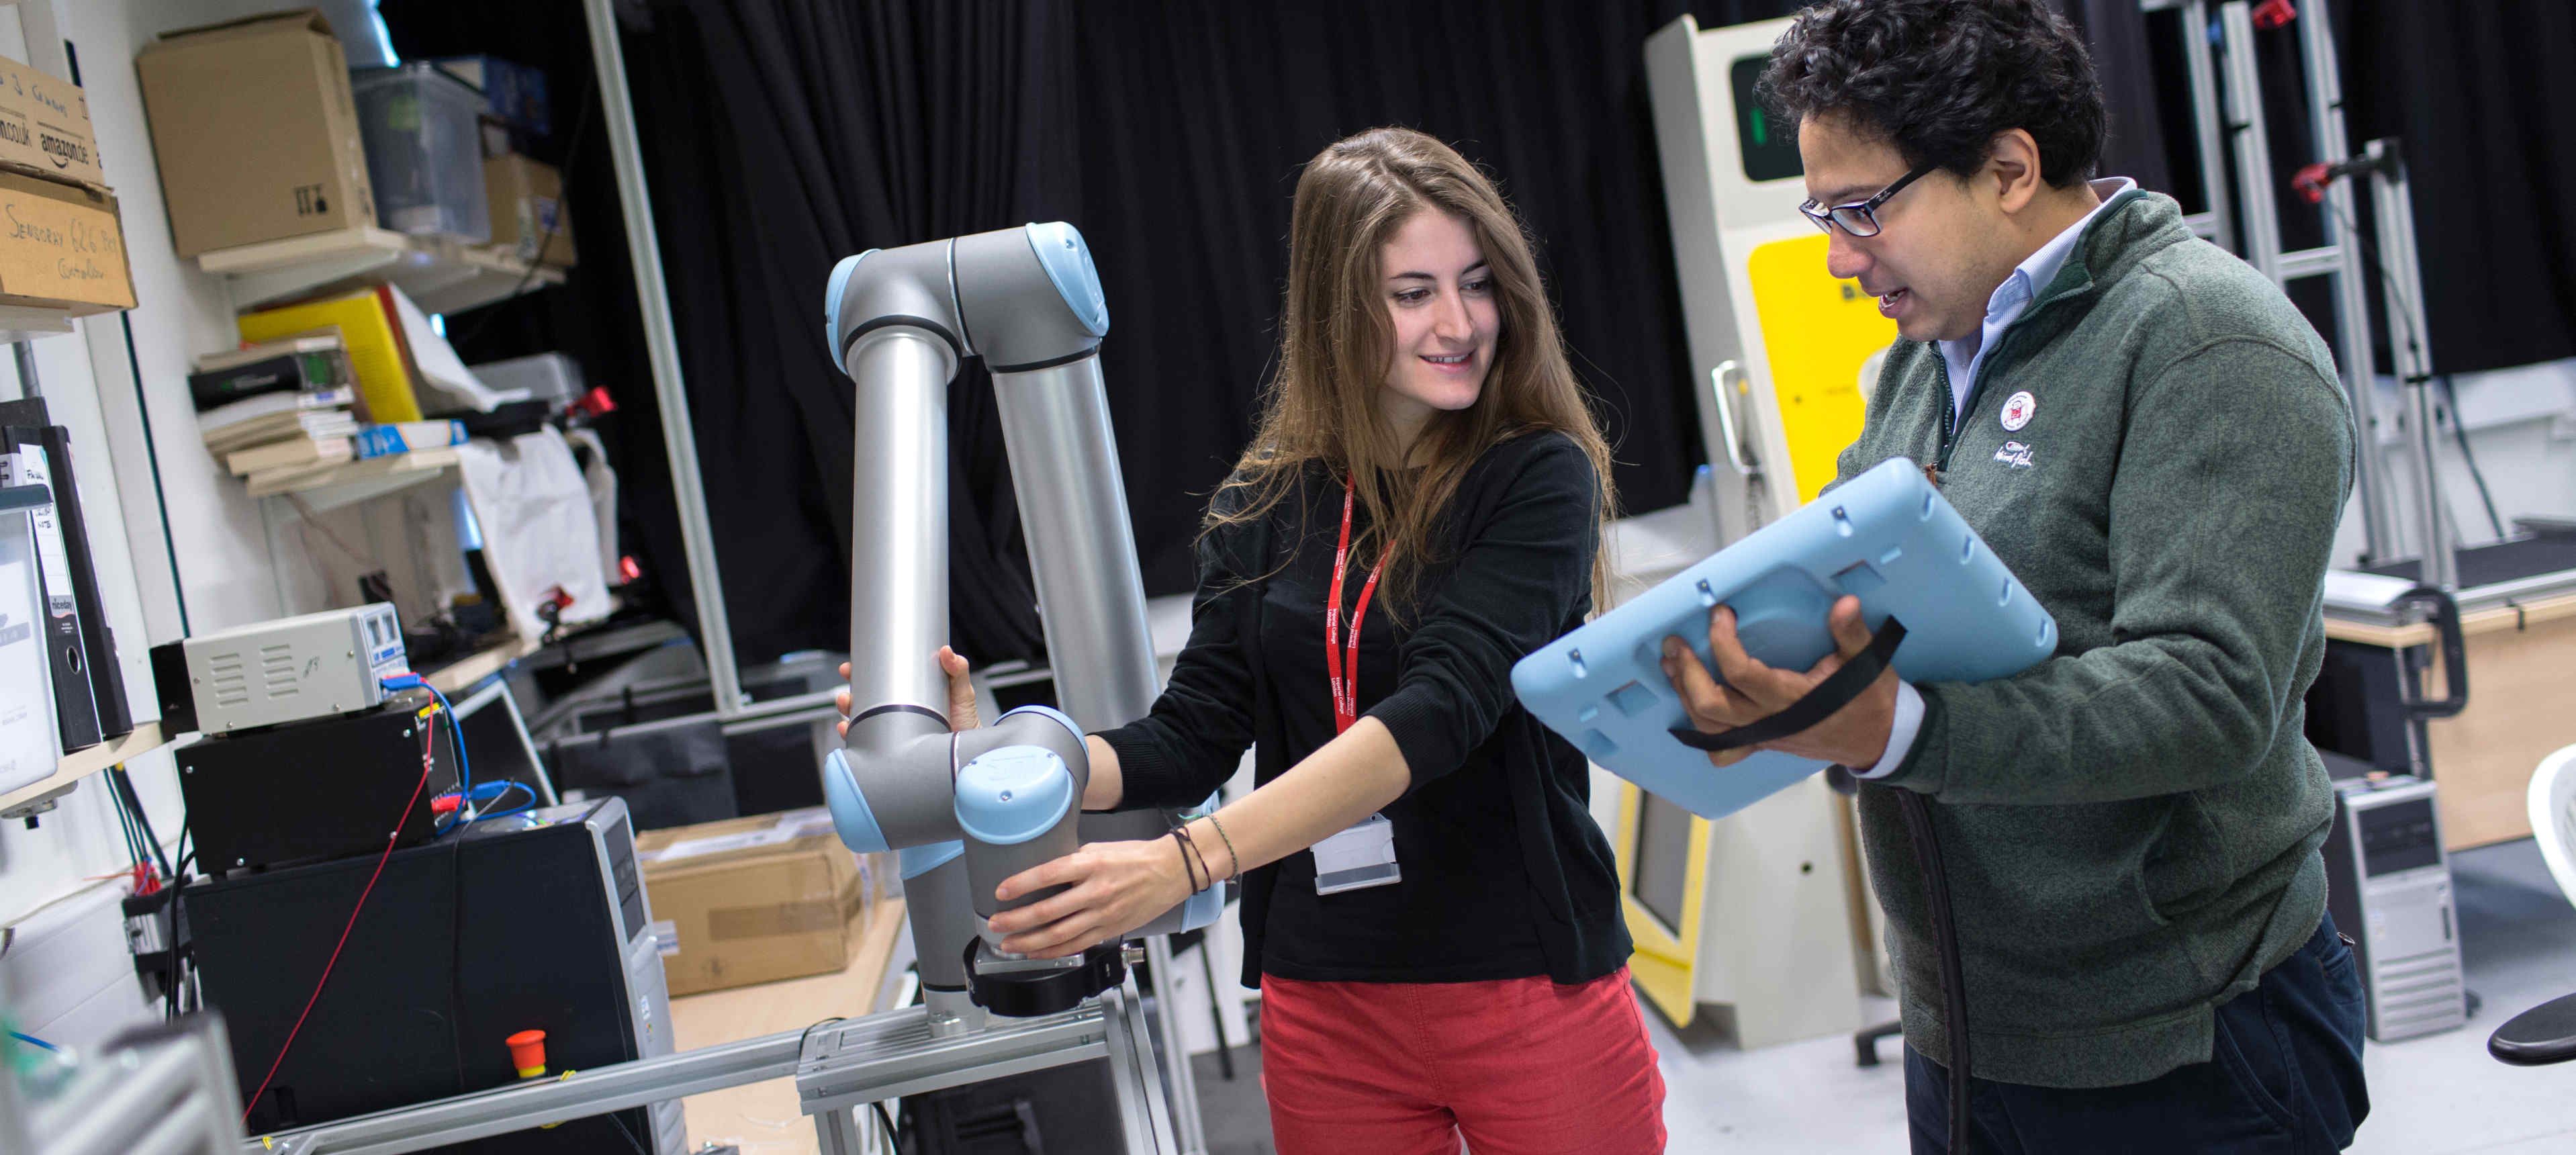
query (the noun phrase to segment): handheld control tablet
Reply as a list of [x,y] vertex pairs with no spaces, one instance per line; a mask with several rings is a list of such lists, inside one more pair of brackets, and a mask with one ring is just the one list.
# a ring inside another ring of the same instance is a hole
[[[1832,604],[1845,593],[1860,597],[1865,620],[1901,677],[1914,682],[1990,680],[2019,672],[2054,653],[2056,623],[1911,462],[1893,458],[1522,659],[1512,671],[1513,688],[1528,710],[1606,769],[1707,819],[1727,815],[1824,768],[1826,763],[1766,750],[1722,770],[1673,732],[1691,730],[1683,705],[1659,666],[1664,638],[1679,635],[1709,664],[1708,616],[1721,603],[1735,609],[1738,633],[1750,655],[1774,667],[1805,670],[1834,649],[1825,621]],[[1833,680],[1781,715],[1807,707],[1820,718],[1843,704],[1871,679],[1862,676],[1836,700]]]

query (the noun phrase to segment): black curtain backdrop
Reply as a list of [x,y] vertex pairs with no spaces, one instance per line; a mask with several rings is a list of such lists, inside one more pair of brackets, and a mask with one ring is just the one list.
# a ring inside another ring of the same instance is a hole
[[[790,0],[657,0],[623,39],[738,651],[744,661],[846,643],[852,388],[825,351],[818,302],[831,263],[847,253],[1050,219],[1073,221],[1093,244],[1113,317],[1103,352],[1124,477],[1149,593],[1187,590],[1189,545],[1205,498],[1246,439],[1274,347],[1289,205],[1299,164],[1333,138],[1384,123],[1436,133],[1493,171],[1529,223],[1577,365],[1615,442],[1625,507],[1633,513],[1679,502],[1701,456],[1642,64],[1643,39],[1687,10],[1707,28],[1790,14],[1796,0],[1236,4]],[[2538,58],[2571,38],[2558,0],[2492,0],[2467,17],[2409,0],[2337,0],[2355,139],[2397,131],[2410,139],[2437,359],[2448,370],[2521,363],[2569,354],[2571,220],[2551,190],[2576,187],[2570,153],[2528,109],[2567,106],[2569,78]],[[602,126],[582,144],[563,140],[592,73],[578,8],[481,0],[382,0],[387,23],[406,58],[491,51],[545,67],[554,83],[558,135],[538,155],[564,162],[584,261],[569,286],[450,321],[470,361],[562,347],[625,407],[608,424],[627,499],[626,537],[683,622],[693,616]],[[988,380],[971,367],[952,390],[952,636],[978,662],[1038,656],[1042,645]],[[2169,90],[2148,25],[2126,0],[2058,0],[2091,41],[2112,107],[2106,169],[2195,202],[2187,123],[2153,107]],[[2293,81],[2272,97],[2276,141],[2305,131]],[[2290,243],[2314,243],[2314,214],[2284,207]]]
[[2134,178],[2142,188],[2175,195],[2163,125],[2157,115],[2157,78],[2149,60],[2152,48],[2146,16],[2137,0],[2051,0],[2084,35],[2109,112],[2109,130],[2098,174]]
[[[1300,163],[1333,139],[1376,124],[1406,124],[1438,134],[1493,171],[1529,221],[1577,363],[1616,446],[1625,507],[1643,511],[1679,502],[1701,457],[1641,60],[1644,37],[1686,9],[1683,4],[1091,5],[922,3],[852,4],[828,0],[665,0],[625,42],[738,649],[746,661],[845,638],[852,385],[834,368],[814,320],[828,268],[845,253],[1051,219],[1072,220],[1092,243],[1109,297],[1113,327],[1103,352],[1124,477],[1149,593],[1188,590],[1190,544],[1205,500],[1247,438],[1273,350],[1290,200]],[[1042,644],[987,378],[972,369],[952,389],[952,633],[981,662],[1038,655]],[[1697,4],[1707,27],[1786,13],[1793,3]]]
[[[814,3],[739,4],[694,0],[657,9],[654,32],[626,39],[649,175],[738,653],[749,662],[799,648],[847,645],[853,419],[852,382],[835,367],[818,320],[829,268],[845,254],[1079,214],[1073,191],[1064,27],[1051,3],[1002,6]],[[1036,655],[1043,647],[989,377],[970,364],[950,389],[952,636],[959,650],[983,662]]]
[[[986,4],[675,0],[654,7],[654,31],[628,38],[634,81],[708,482],[740,489],[715,501],[737,643],[746,657],[838,641],[849,613],[840,576],[850,545],[850,383],[831,363],[813,319],[831,261],[859,250],[1061,218],[1085,229],[1111,302],[1103,362],[1147,591],[1190,589],[1190,545],[1207,497],[1248,437],[1275,340],[1291,195],[1300,163],[1337,137],[1378,124],[1419,125],[1492,168],[1529,222],[1579,366],[1618,449],[1618,481],[1629,509],[1677,504],[1698,461],[1672,255],[1643,89],[1643,40],[1681,5],[1131,5]],[[953,634],[975,660],[1037,656],[1042,644],[988,380],[973,368],[953,388]],[[1789,5],[1708,5],[1707,23],[1733,23]],[[757,604],[738,586],[737,571],[757,574]]]
[[2444,374],[2488,370],[2576,356],[2576,142],[2565,125],[2565,111],[2576,106],[2576,5],[2563,0],[2485,0],[2455,4],[2402,0],[2336,0],[2333,11],[2341,47],[2348,128],[2356,147],[2373,138],[2396,136],[2407,158],[2433,363]]
[[450,341],[469,364],[547,351],[562,351],[582,366],[588,384],[606,389],[620,408],[596,424],[620,478],[620,545],[638,561],[644,576],[623,591],[630,602],[667,612],[695,634],[698,628],[632,270],[603,114],[596,106],[582,140],[571,139],[583,103],[598,100],[584,17],[578,4],[528,4],[514,0],[380,0],[380,8],[397,49],[406,60],[490,52],[543,70],[549,78],[555,133],[531,144],[531,156],[561,168],[580,261],[563,286],[448,318]]

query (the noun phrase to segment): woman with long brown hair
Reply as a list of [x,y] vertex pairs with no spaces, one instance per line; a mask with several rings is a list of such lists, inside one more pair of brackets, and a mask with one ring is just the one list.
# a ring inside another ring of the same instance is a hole
[[[1064,885],[1063,893],[992,919],[1005,950],[1054,958],[1118,937],[1208,885],[1241,876],[1247,983],[1262,989],[1261,1045],[1275,1141],[1281,1152],[1456,1152],[1462,1135],[1476,1153],[1661,1151],[1663,1086],[1624,967],[1629,952],[1610,847],[1587,811],[1587,759],[1517,706],[1507,679],[1513,662],[1582,622],[1605,587],[1604,529],[1613,509],[1608,450],[1572,374],[1521,223],[1487,177],[1445,144],[1416,131],[1380,128],[1329,145],[1307,165],[1295,191],[1280,356],[1257,436],[1213,500],[1201,541],[1193,631],[1149,717],[1091,737],[1086,809],[1191,805],[1210,796],[1255,742],[1257,790],[1159,840],[1093,844],[1003,882],[1001,898]],[[955,698],[971,711],[963,658],[943,651]]]

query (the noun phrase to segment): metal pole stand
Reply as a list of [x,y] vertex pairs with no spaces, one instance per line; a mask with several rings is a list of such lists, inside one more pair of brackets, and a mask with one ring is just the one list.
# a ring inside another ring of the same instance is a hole
[[2397,381],[2407,404],[2409,445],[2415,457],[2415,493],[2421,538],[2419,583],[2452,593],[2460,587],[2453,543],[2444,521],[2445,502],[2438,477],[2436,454],[2439,443],[2430,388],[2434,379],[2406,167],[2395,138],[2369,141],[2364,160],[2350,165],[2370,172],[2378,264],[2385,279],[2382,287]]
[[[2260,70],[2255,59],[2257,32],[2297,27],[2311,136],[2307,149],[2319,166],[2342,165],[2350,158],[2337,53],[2326,4],[2305,4],[2294,10],[2259,8],[2247,0],[2217,0],[2213,18],[2210,0],[2139,0],[2142,11],[2178,11],[2203,184],[2210,210],[2185,219],[2194,231],[2233,251],[2286,290],[2293,281],[2323,276],[2331,281],[2335,316],[2332,346],[2353,418],[2365,565],[2376,564],[2400,553],[2386,463],[2375,439],[2378,420],[2372,382],[2376,376],[2361,241],[2352,224],[2353,193],[2339,184],[2325,185],[2313,199],[2320,206],[2327,242],[2315,248],[2284,252],[2273,175],[2277,166],[2265,119]],[[2243,217],[2242,235],[2233,227],[2227,167],[2232,156],[2234,172],[2233,202]]]

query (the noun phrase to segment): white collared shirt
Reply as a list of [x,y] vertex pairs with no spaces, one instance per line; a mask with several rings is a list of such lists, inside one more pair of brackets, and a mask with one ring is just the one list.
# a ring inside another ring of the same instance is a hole
[[[1953,428],[1963,419],[1975,373],[1999,337],[2024,314],[2039,292],[2057,277],[2095,216],[2117,195],[2137,186],[2131,178],[2116,177],[2093,180],[2090,187],[2102,203],[2025,258],[1990,295],[1987,311],[1978,332],[1970,338],[1936,343],[1946,369],[1953,410]],[[1854,771],[1860,778],[1879,778],[1891,773],[1902,763],[1918,737],[1925,710],[1920,692],[1909,682],[1900,682],[1888,742],[1880,760],[1867,769]]]
[[1936,343],[1947,371],[1955,423],[1964,416],[1970,386],[1987,350],[1993,347],[1998,337],[2021,317],[2041,289],[2052,282],[2074,250],[2085,228],[2113,197],[2137,185],[2131,178],[2115,177],[2092,181],[2090,186],[2102,203],[2023,260],[1992,293],[1979,332],[1968,338]]

